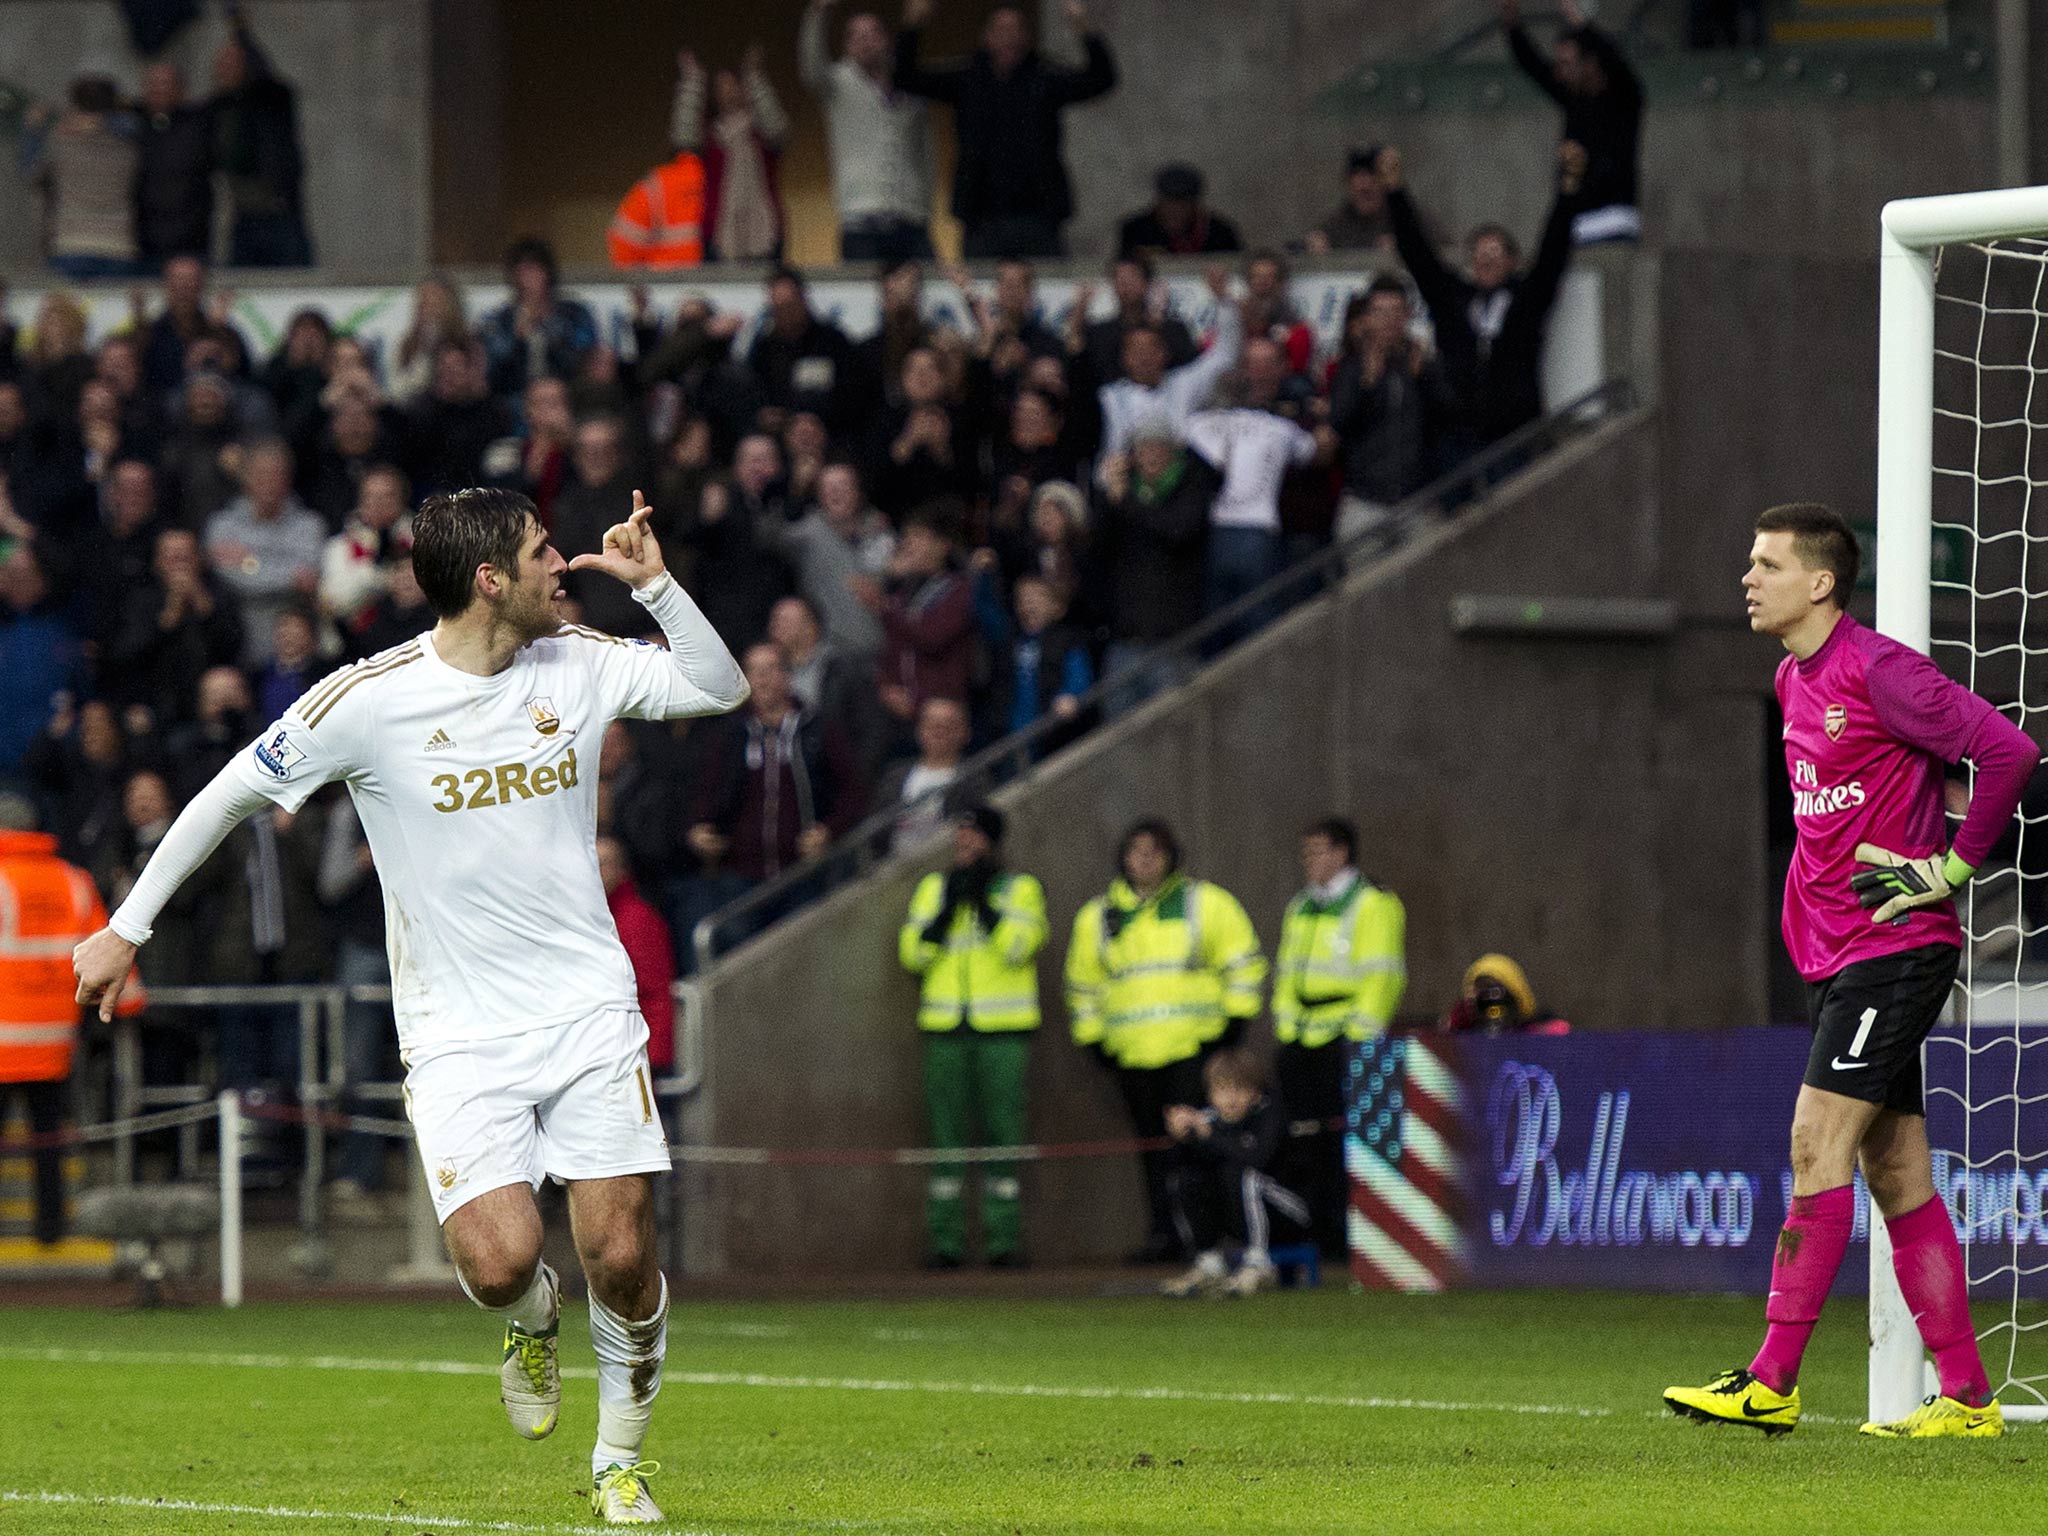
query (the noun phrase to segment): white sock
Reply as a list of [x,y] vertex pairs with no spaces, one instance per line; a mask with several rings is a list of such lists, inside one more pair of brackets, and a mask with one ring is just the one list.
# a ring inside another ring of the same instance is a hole
[[590,1330],[598,1365],[598,1437],[592,1456],[593,1477],[612,1465],[631,1466],[639,1461],[655,1398],[659,1391],[666,1346],[666,1324],[669,1296],[665,1276],[658,1276],[661,1296],[655,1313],[645,1321],[633,1322],[616,1315],[593,1294],[590,1299]]
[[523,1293],[507,1306],[495,1307],[482,1303],[458,1273],[458,1280],[467,1296],[483,1310],[502,1321],[528,1332],[543,1332],[555,1325],[559,1314],[559,1290],[555,1272],[542,1261],[537,1264],[533,1278]]

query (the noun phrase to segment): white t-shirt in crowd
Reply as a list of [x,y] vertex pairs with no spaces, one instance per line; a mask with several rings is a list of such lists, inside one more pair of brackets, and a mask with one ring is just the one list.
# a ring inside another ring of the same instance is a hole
[[1248,528],[1277,533],[1280,529],[1279,492],[1287,469],[1311,462],[1318,448],[1314,437],[1298,424],[1265,410],[1232,408],[1200,412],[1189,421],[1187,445],[1217,468],[1224,481],[1211,510],[1210,526]]

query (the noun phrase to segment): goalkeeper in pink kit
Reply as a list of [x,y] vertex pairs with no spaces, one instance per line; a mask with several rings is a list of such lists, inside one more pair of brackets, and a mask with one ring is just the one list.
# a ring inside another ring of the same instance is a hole
[[[1852,1178],[1858,1162],[1893,1243],[1898,1282],[1939,1373],[1939,1390],[1904,1421],[1862,1426],[1878,1437],[1998,1436],[2004,1424],[1975,1343],[1963,1258],[1947,1209],[1934,1190],[1919,1050],[1949,1000],[1964,940],[1952,899],[2009,824],[2040,753],[2029,737],[1911,648],[1867,629],[1844,611],[1858,574],[1859,554],[1847,523],[1825,506],[1797,504],[1770,509],[1759,519],[1744,586],[1752,630],[1778,638],[1789,653],[1776,674],[1798,837],[1784,898],[1783,937],[1807,988],[1815,1037],[1792,1128],[1793,1200],[1775,1251],[1764,1344],[1747,1367],[1726,1372],[1701,1388],[1671,1387],[1664,1402],[1679,1414],[1783,1434],[1799,1420],[1799,1362],[1849,1244],[1854,1213]],[[1944,768],[1966,759],[1977,769],[1974,796],[1952,846],[1945,846]]]

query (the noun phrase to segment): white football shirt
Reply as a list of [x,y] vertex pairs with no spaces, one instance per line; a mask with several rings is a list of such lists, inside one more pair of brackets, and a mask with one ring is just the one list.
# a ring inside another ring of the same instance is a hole
[[669,580],[642,597],[671,640],[672,651],[574,626],[525,646],[506,669],[488,678],[457,670],[438,657],[430,633],[337,672],[307,692],[234,761],[232,769],[249,788],[292,812],[327,782],[344,781],[358,811],[383,889],[394,1008],[402,1048],[498,1038],[573,1021],[608,1008],[637,1008],[636,981],[606,904],[594,850],[600,741],[613,718],[657,719],[729,711],[747,692],[730,655],[681,589]]

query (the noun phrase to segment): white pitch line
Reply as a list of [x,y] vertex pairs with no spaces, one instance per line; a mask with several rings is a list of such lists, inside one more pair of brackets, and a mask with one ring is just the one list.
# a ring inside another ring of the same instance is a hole
[[[1359,1395],[1204,1390],[1167,1387],[1122,1387],[776,1375],[763,1373],[695,1372],[665,1369],[664,1383],[703,1387],[947,1395],[1060,1400],[1199,1403],[1227,1405],[1333,1408],[1367,1411],[1444,1411],[1587,1419],[1638,1417],[1662,1420],[1672,1417],[1667,1410],[1645,1409],[1638,1413],[1600,1406],[1443,1400]],[[320,1355],[300,1357],[249,1353],[163,1352],[0,1346],[0,1359],[30,1363],[206,1367],[496,1377],[499,1367],[478,1361],[398,1360]],[[1860,1425],[1862,1417],[1806,1412],[1800,1422],[1815,1425]],[[570,1380],[597,1380],[595,1367],[562,1366],[559,1375]]]
[[[384,1527],[508,1533],[518,1536],[604,1536],[615,1527],[589,1524],[545,1525],[427,1515],[398,1507],[372,1513],[116,1495],[42,1491],[0,1490],[0,1504],[109,1507],[157,1512],[198,1513],[247,1516],[284,1520],[319,1520],[352,1521]],[[704,1530],[678,1530],[674,1536],[715,1536]]]
[[[1230,1405],[1500,1413],[1521,1416],[1607,1418],[1616,1410],[1597,1406],[1459,1401],[1357,1395],[1206,1390],[1168,1387],[1130,1387],[774,1375],[762,1373],[689,1372],[666,1369],[664,1383],[704,1387],[946,1395],[1065,1400],[1195,1403]],[[326,1356],[295,1357],[264,1354],[158,1352],[57,1348],[0,1347],[0,1359],[37,1363],[237,1368],[496,1377],[499,1366],[476,1361],[392,1360]],[[562,1367],[566,1379],[596,1379],[595,1367]]]

